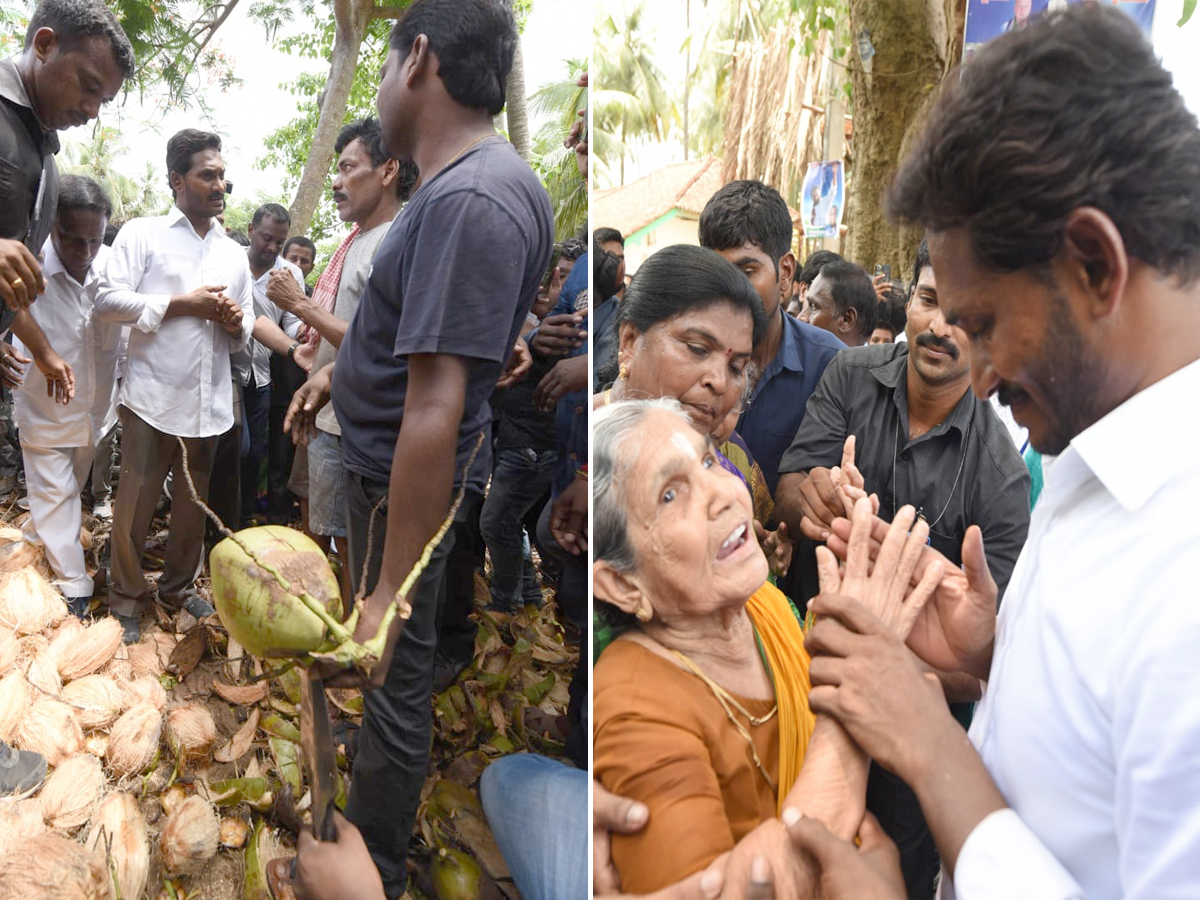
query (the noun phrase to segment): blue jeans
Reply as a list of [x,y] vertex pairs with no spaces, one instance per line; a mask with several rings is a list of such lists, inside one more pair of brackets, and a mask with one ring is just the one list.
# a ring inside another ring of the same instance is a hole
[[535,451],[530,448],[501,450],[496,454],[490,487],[480,515],[480,529],[492,561],[491,607],[508,611],[529,601],[540,602],[540,591],[525,540],[522,520],[538,500],[549,490],[556,454],[554,450]]
[[588,841],[590,826],[588,811],[589,776],[586,771],[569,767],[552,759],[532,754],[518,754],[501,758],[485,769],[480,784],[481,799],[489,825],[518,889],[525,900],[585,900],[588,896]]

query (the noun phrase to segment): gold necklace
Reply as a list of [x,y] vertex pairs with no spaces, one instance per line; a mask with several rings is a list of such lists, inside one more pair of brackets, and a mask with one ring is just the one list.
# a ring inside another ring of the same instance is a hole
[[778,711],[777,701],[766,714],[760,717],[752,716],[735,698],[703,672],[689,657],[677,650],[667,648],[685,667],[704,682],[712,692],[739,734],[749,745],[754,763],[766,781],[772,792],[776,791],[775,783],[761,761],[752,737],[747,729],[734,715],[734,708],[747,718],[751,726],[759,726],[769,721]]
[[446,163],[443,168],[447,168],[466,153],[473,146],[488,138],[498,136],[497,132],[490,132],[482,135],[474,139],[467,144]]

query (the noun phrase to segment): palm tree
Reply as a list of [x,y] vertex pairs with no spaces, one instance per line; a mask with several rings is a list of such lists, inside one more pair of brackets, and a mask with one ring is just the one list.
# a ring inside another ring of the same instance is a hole
[[624,184],[624,160],[629,154],[629,140],[646,135],[661,140],[677,117],[676,108],[665,85],[665,78],[654,57],[651,37],[643,28],[646,0],[637,0],[622,18],[612,15],[601,17],[594,27],[594,57],[596,90],[592,99],[595,120],[592,124],[591,155],[607,170],[615,155],[619,165],[619,183]]
[[576,85],[577,76],[588,66],[586,60],[566,60],[567,78],[544,85],[529,97],[529,105],[533,113],[549,117],[533,137],[533,164],[550,196],[555,215],[556,238],[561,241],[579,232],[587,223],[587,185],[578,173],[574,152],[563,147],[563,142],[577,115],[577,111],[586,106],[585,90]]

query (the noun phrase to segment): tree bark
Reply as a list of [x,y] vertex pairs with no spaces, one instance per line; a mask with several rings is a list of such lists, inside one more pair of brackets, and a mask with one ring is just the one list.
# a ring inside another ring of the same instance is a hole
[[522,159],[529,163],[531,154],[531,137],[529,127],[522,39],[518,38],[511,71],[506,86],[506,114],[509,139]]
[[332,51],[330,72],[320,103],[320,112],[309,155],[289,211],[291,216],[289,235],[305,235],[327,183],[337,135],[342,127],[353,82],[359,51],[369,23],[376,11],[373,0],[333,0],[336,33]]
[[[846,56],[853,77],[854,151],[853,175],[847,198],[846,256],[871,271],[876,263],[890,264],[895,279],[909,280],[911,262],[921,235],[912,229],[901,229],[887,220],[883,208],[886,189],[947,68],[951,51],[956,0],[916,0],[906,3],[880,3],[869,0],[850,0],[851,49]],[[870,31],[870,39],[876,51],[870,76],[864,72],[855,41],[864,28]]]

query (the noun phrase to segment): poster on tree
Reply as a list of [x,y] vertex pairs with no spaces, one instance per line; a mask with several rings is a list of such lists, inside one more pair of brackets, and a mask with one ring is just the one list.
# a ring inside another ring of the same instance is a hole
[[805,238],[836,237],[841,223],[844,206],[844,177],[841,160],[809,163],[804,183],[801,209],[804,225]]
[[[967,61],[981,45],[1005,32],[1022,29],[1038,16],[1064,8],[1068,5],[1089,0],[968,0],[966,16],[963,60]],[[1113,3],[1131,16],[1146,34],[1150,35],[1157,0],[1121,0]]]

